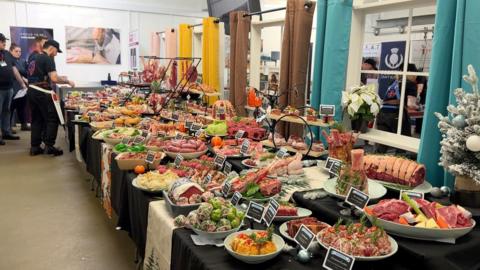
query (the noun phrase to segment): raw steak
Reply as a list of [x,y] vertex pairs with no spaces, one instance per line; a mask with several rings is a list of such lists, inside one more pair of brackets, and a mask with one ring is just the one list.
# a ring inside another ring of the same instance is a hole
[[409,211],[409,207],[407,203],[401,200],[395,199],[387,199],[385,200],[381,200],[379,203],[372,207],[373,214],[378,217],[385,220],[393,221],[398,220],[399,216]]
[[261,194],[264,196],[268,197],[277,194],[281,191],[281,182],[277,179],[264,179],[259,185]]

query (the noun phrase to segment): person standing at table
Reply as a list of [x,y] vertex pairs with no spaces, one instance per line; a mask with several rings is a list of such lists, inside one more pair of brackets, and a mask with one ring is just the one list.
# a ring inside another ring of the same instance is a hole
[[[43,153],[56,156],[62,155],[63,151],[60,148],[54,147],[58,131],[59,119],[54,103],[50,94],[31,87],[28,91],[28,99],[30,103],[32,116],[31,135],[31,144],[30,155],[35,156]],[[58,75],[56,69],[54,58],[57,54],[62,52],[57,41],[53,40],[48,40],[43,47],[43,51],[35,55],[28,64],[28,78],[30,85],[34,85],[47,90],[54,89],[53,85],[59,83],[69,84],[74,88],[74,82],[67,79],[67,77]],[[42,140],[45,145],[45,150],[41,146]]]
[[15,136],[11,133],[10,116],[10,108],[11,102],[13,95],[13,81],[16,79],[22,88],[26,88],[26,84],[22,79],[17,69],[14,64],[13,58],[9,52],[5,50],[6,46],[6,42],[7,38],[0,32],[0,115],[0,124],[2,132],[2,137],[0,137],[0,145],[5,145],[4,140],[17,140],[21,139],[17,136]]
[[49,39],[44,36],[36,36],[34,42],[33,46],[32,44],[33,50],[28,57],[28,58],[27,62],[31,62],[34,57],[39,53],[42,53],[44,44]]
[[[15,111],[17,116],[16,120],[21,124],[21,131],[29,131],[30,129],[27,124],[26,107],[27,103],[26,90],[16,81],[14,81],[13,88],[14,92],[10,110],[11,116],[10,121],[13,128],[15,126],[14,122]],[[25,83],[27,83],[27,62],[21,58],[22,51],[20,47],[16,44],[12,43],[9,50],[14,59],[14,63],[20,74]]]

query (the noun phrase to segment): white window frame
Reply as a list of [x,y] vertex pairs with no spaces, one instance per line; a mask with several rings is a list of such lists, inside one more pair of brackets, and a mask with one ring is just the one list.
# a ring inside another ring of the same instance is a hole
[[[396,134],[375,129],[371,129],[369,132],[360,135],[360,138],[368,141],[386,145],[416,153],[418,153],[420,143],[420,139],[412,137],[401,135],[401,127],[403,119],[403,114],[405,98],[406,78],[407,75],[428,76],[428,72],[408,72],[408,62],[410,58],[411,28],[412,23],[413,9],[428,6],[435,6],[435,0],[378,0],[374,2],[361,0],[354,0],[352,12],[352,21],[349,48],[349,56],[348,61],[346,87],[358,85],[361,74],[374,74],[397,75],[402,76],[402,84],[397,132]],[[406,36],[406,46],[405,50],[406,60],[402,71],[361,70],[363,52],[366,15],[395,10],[409,10],[409,15]]]

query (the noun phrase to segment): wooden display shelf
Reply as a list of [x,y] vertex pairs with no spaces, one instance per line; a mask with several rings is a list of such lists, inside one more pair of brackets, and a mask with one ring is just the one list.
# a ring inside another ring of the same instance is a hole
[[[283,121],[293,123],[300,124],[304,125],[305,123],[297,117],[293,116],[286,116],[281,119],[281,121]],[[330,124],[325,123],[321,120],[317,120],[319,121],[306,121],[308,125],[312,126],[325,127],[330,127]],[[267,117],[269,119],[278,121],[281,117],[285,115],[285,114],[276,115],[272,114],[268,114]],[[302,118],[306,120],[306,117],[302,117]]]
[[[305,156],[308,150],[297,150],[290,146],[278,146],[278,148],[280,148],[282,147],[286,149],[290,152],[299,153],[301,153]],[[308,156],[317,158],[323,155],[328,154],[328,151],[318,152],[314,151],[310,151],[308,154]],[[272,142],[268,140],[263,140],[265,141],[261,141],[262,145],[263,145],[267,147],[274,148],[273,142]]]
[[210,93],[212,92],[204,92],[194,89],[188,89],[188,92],[195,94],[203,95],[205,96],[212,97],[216,97],[220,96],[220,93],[218,92]]

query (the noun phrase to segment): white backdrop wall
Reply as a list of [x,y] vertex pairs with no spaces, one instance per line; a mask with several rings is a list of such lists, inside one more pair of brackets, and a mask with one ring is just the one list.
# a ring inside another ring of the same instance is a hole
[[[62,3],[54,3],[59,1],[44,1],[45,3],[32,3],[20,1],[0,1],[0,9],[2,13],[0,23],[0,32],[10,37],[10,26],[17,26],[51,28],[54,30],[54,37],[60,44],[61,48],[65,50],[65,26],[90,27],[104,27],[120,29],[121,41],[121,65],[66,64],[66,53],[60,54],[55,59],[59,74],[65,75],[77,82],[98,82],[107,78],[107,74],[111,73],[112,79],[116,79],[121,71],[129,70],[128,36],[130,31],[139,29],[140,55],[149,54],[150,32],[162,31],[168,27],[177,27],[179,23],[198,23],[201,17],[209,15],[201,12],[193,13],[185,12],[188,17],[174,15],[173,11],[170,15],[165,10],[160,13],[148,13],[141,11],[122,10],[122,5],[110,5],[113,9],[108,9],[101,7],[70,6]],[[88,2],[103,2],[101,1],[85,1]],[[125,5],[125,9],[132,7]],[[142,8],[147,8],[145,3]]]

